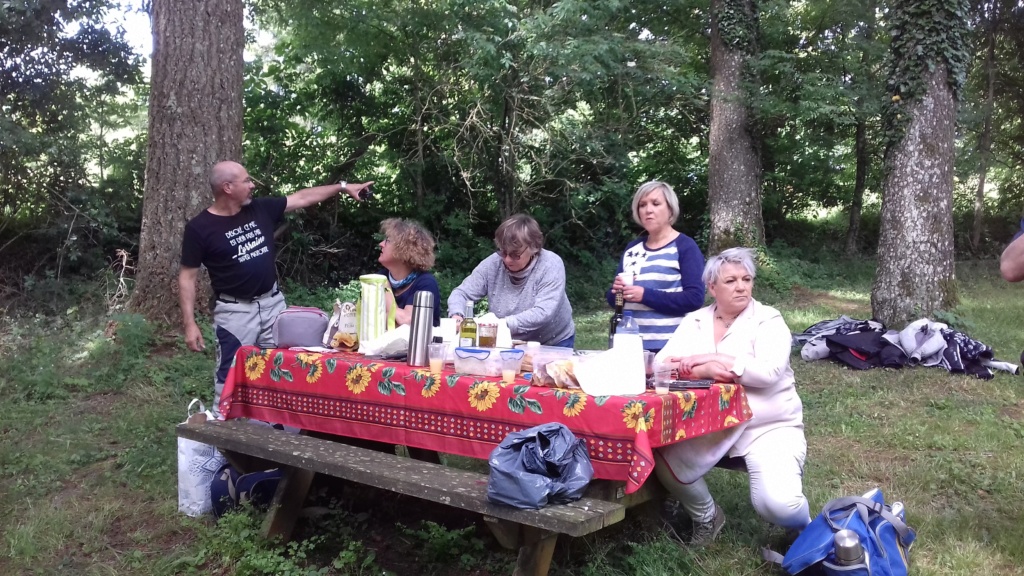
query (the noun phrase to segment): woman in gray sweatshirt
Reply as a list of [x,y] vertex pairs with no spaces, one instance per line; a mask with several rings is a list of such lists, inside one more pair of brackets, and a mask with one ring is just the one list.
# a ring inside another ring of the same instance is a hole
[[517,214],[510,217],[499,226],[495,234],[496,253],[484,259],[448,298],[449,317],[461,319],[467,302],[487,297],[490,309],[497,317],[506,321],[513,339],[539,342],[543,345],[574,347],[575,330],[571,306],[565,292],[565,268],[558,254],[543,249],[543,235],[536,221],[528,215]]

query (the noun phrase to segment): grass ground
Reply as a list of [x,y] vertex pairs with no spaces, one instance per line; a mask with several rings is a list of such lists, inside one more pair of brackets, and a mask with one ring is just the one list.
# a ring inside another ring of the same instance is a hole
[[[71,315],[3,321],[0,335],[0,574],[508,574],[513,560],[472,517],[334,483],[319,484],[314,516],[301,523],[301,541],[286,547],[257,541],[259,513],[231,514],[220,521],[188,519],[176,512],[176,456],[173,429],[191,396],[209,396],[212,355],[186,354],[175,333],[163,334],[132,317],[121,317],[111,326]],[[1024,554],[1024,379],[1001,373],[989,382],[947,374],[939,369],[851,371],[827,362],[807,363],[794,356],[794,367],[804,403],[809,452],[804,488],[814,510],[836,496],[861,493],[875,486],[906,503],[909,521],[920,533],[912,554],[913,574],[1020,574]],[[779,545],[780,534],[758,519],[750,508],[745,475],[715,470],[708,481],[730,518],[718,542],[702,551],[681,549],[634,517],[601,534],[559,543],[553,575],[772,574],[759,558],[761,545]],[[991,345],[1000,359],[1015,361],[1023,345],[1024,304],[1019,287],[999,281],[993,262],[962,264],[959,269],[962,302],[950,319],[971,335]],[[838,314],[869,317],[870,263],[811,266],[796,275],[801,285],[758,295],[781,309],[794,331]],[[579,347],[601,347],[607,312],[578,315]]]

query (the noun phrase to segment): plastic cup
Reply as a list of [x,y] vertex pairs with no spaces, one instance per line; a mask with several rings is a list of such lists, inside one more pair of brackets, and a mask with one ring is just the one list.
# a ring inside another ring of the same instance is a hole
[[672,380],[671,365],[658,363],[653,365],[654,373],[654,386],[656,394],[669,394],[669,385]]
[[655,353],[647,350],[645,350],[644,355],[645,375],[649,378],[653,377],[654,371],[654,363]]
[[506,357],[502,357],[502,380],[507,383],[512,383],[515,381],[522,359],[521,357],[516,358]]
[[633,280],[634,276],[633,273],[627,272],[618,273],[618,277],[623,284],[629,286],[633,285]]
[[440,374],[443,368],[444,361],[448,345],[444,343],[432,343],[428,345],[429,370],[433,374]]

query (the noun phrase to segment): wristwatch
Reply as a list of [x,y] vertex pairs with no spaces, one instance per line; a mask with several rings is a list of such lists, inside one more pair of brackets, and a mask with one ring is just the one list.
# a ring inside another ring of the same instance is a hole
[[347,192],[347,182],[344,180],[342,180],[337,183],[341,185],[343,191]]

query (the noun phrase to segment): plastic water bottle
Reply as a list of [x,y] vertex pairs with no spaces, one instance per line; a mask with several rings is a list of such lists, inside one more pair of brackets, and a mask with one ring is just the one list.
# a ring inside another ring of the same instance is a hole
[[625,311],[613,337],[612,353],[616,358],[615,375],[610,374],[606,375],[615,379],[621,387],[620,394],[640,394],[644,392],[646,384],[643,349],[643,341],[640,335],[639,326],[633,318],[631,311]]
[[[620,341],[636,341],[633,339],[640,339],[639,326],[633,318],[631,311],[625,311],[617,326],[613,339],[613,347],[618,346]],[[627,340],[621,340],[624,336]],[[641,342],[641,349],[642,347],[642,339]]]
[[834,535],[834,553],[837,564],[845,566],[852,566],[864,563],[864,553],[857,533],[851,530],[845,529],[837,531]]

